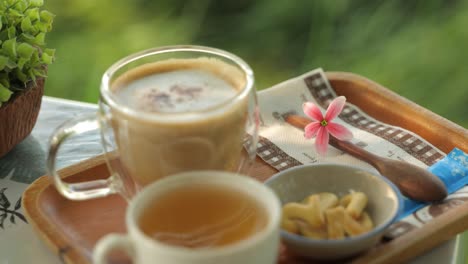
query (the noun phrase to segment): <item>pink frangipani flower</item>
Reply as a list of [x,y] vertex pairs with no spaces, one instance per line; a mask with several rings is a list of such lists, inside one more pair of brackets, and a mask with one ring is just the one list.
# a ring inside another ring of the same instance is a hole
[[309,139],[316,136],[315,146],[317,153],[323,156],[326,155],[329,141],[329,133],[336,138],[343,141],[350,140],[353,138],[352,132],[342,125],[331,121],[340,114],[345,104],[346,100],[345,96],[339,96],[331,102],[324,116],[322,114],[320,108],[310,101],[303,104],[303,112],[314,121],[305,126],[304,133],[305,138]]

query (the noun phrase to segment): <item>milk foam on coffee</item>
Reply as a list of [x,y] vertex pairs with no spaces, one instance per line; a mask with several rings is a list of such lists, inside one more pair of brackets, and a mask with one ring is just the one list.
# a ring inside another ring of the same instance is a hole
[[244,78],[238,78],[239,72],[232,66],[215,59],[205,58],[200,58],[196,59],[173,59],[141,66],[137,71],[130,71],[118,79],[118,86],[114,84],[114,91],[117,96],[119,103],[130,106],[132,108],[148,112],[170,113],[186,112],[206,109],[217,105],[234,97],[242,87]]
[[[248,110],[248,96],[242,92],[246,83],[246,77],[242,71],[228,63],[212,58],[194,58],[192,59],[170,59],[142,65],[132,69],[119,76],[111,85],[115,100],[118,104],[139,111],[131,113],[124,112],[118,107],[112,109],[112,119],[111,123],[119,150],[119,157],[125,171],[135,183],[138,189],[158,179],[175,173],[192,170],[213,170],[236,171],[240,162]],[[182,113],[195,111],[196,115],[181,119]],[[154,118],[150,115],[155,113]]]
[[237,91],[233,86],[226,81],[205,70],[191,69],[185,69],[168,72],[158,73],[144,77],[131,83],[123,90],[118,94],[122,101],[136,107],[136,109],[148,112],[183,112],[206,109],[216,105],[227,99],[232,98],[236,95]]

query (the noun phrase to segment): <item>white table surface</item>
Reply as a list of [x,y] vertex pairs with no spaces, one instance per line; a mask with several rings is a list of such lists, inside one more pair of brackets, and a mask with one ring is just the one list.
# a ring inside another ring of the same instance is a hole
[[[38,120],[30,136],[23,141],[4,157],[0,158],[0,200],[2,195],[9,201],[9,209],[12,210],[27,186],[40,176],[46,174],[45,163],[48,140],[55,128],[66,120],[78,115],[95,112],[97,105],[44,96]],[[23,221],[20,217],[13,217],[9,214],[3,221],[3,228],[0,228],[0,264],[46,263],[50,264],[63,263],[58,256],[57,252],[52,252],[34,233],[31,226]],[[98,133],[77,138],[70,145],[65,145],[59,156],[58,167],[64,167],[96,155],[102,153]],[[461,235],[449,241],[414,259],[410,263],[414,264],[467,263],[466,260],[457,259],[458,251],[465,249],[460,248]],[[73,148],[76,143],[80,143],[80,148]],[[16,212],[22,215],[22,209],[18,208]]]

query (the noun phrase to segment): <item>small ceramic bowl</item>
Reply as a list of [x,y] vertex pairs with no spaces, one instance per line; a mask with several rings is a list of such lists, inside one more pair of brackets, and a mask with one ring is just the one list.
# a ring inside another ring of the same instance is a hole
[[374,246],[381,238],[385,230],[397,217],[403,205],[402,197],[398,189],[386,179],[365,169],[351,166],[332,164],[317,164],[300,166],[285,170],[271,177],[265,184],[272,188],[279,197],[283,205],[289,202],[299,202],[311,194],[322,192],[330,192],[335,194],[339,197],[348,194],[351,190],[364,192],[368,197],[368,204],[366,209],[373,221],[375,226],[373,230],[361,235],[340,240],[325,240],[313,239],[290,233],[281,229],[281,236],[288,249],[294,253],[306,257],[323,260],[332,260],[350,257],[358,254]]

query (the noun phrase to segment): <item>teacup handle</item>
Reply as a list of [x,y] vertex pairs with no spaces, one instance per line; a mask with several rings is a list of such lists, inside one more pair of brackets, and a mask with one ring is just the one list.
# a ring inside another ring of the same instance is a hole
[[134,263],[135,257],[135,253],[133,245],[130,239],[127,235],[110,234],[99,240],[97,244],[94,249],[93,256],[93,264],[107,264],[107,257],[108,253],[115,249],[119,249],[124,251],[132,260]]
[[58,151],[64,141],[75,135],[99,129],[100,127],[98,116],[95,114],[78,117],[68,121],[63,124],[55,131],[50,140],[48,157],[47,162],[47,166],[49,173],[52,177],[57,190],[65,197],[72,200],[84,200],[106,196],[113,193],[117,193],[117,180],[112,176],[107,179],[96,180],[76,183],[67,183],[62,180],[56,169],[56,160]]

